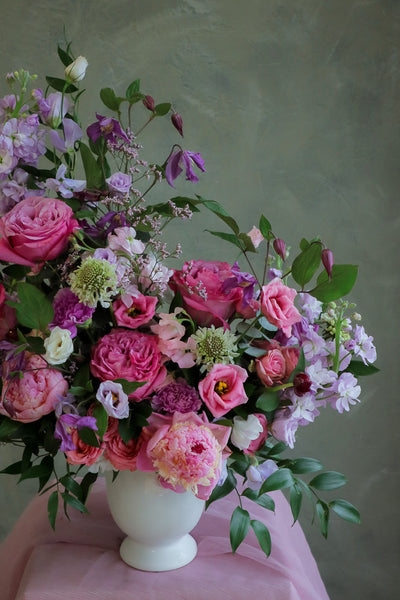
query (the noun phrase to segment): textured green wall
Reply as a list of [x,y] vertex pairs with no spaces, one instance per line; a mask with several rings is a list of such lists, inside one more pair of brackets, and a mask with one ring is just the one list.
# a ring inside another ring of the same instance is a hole
[[[335,520],[327,543],[305,517],[302,522],[332,600],[397,598],[399,552],[398,467],[399,370],[398,365],[398,278],[399,182],[400,2],[396,0],[172,0],[63,0],[1,0],[0,74],[23,66],[32,72],[61,76],[55,48],[62,39],[63,23],[76,53],[85,55],[90,63],[87,78],[88,93],[82,109],[88,120],[99,105],[95,91],[106,85],[125,90],[125,84],[141,76],[143,89],[160,101],[171,100],[184,118],[185,142],[190,149],[202,152],[208,170],[196,187],[187,185],[187,193],[198,193],[222,202],[247,230],[256,222],[261,211],[272,221],[275,232],[294,248],[300,239],[318,234],[334,252],[337,262],[360,264],[360,274],[353,296],[365,318],[363,323],[378,345],[381,374],[364,382],[362,402],[343,416],[327,410],[313,425],[299,432],[296,454],[319,457],[327,468],[344,472],[351,481],[342,494],[361,509],[363,521],[361,528]],[[206,214],[172,235],[186,242],[186,258],[231,258],[230,248],[202,231],[212,223]],[[2,476],[0,483],[0,534],[4,536],[34,492],[26,481],[18,486],[10,476]],[[143,143],[154,151],[165,143],[162,137],[163,127],[156,124]],[[12,457],[8,448],[1,447],[0,462],[4,466]]]

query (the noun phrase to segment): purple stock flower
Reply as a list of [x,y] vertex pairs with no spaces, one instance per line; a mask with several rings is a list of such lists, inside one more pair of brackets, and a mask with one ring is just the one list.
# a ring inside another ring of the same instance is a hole
[[77,333],[76,325],[82,324],[89,320],[94,312],[94,308],[88,306],[79,301],[78,297],[68,288],[62,288],[57,293],[53,301],[54,315],[53,322],[48,326],[52,329],[57,326],[61,327],[63,329],[68,329],[71,333],[71,337],[75,337]]
[[172,414],[176,412],[184,413],[193,412],[197,412],[201,406],[201,401],[197,392],[194,388],[189,385],[183,380],[178,380],[165,386],[154,395],[152,399],[152,406],[155,411],[160,412],[164,412],[168,414]]
[[376,359],[377,356],[376,349],[373,343],[373,337],[367,335],[363,326],[356,325],[354,332],[354,339],[349,340],[345,345],[346,349],[352,352],[363,360],[364,364],[373,363]]
[[184,168],[185,170],[187,180],[193,182],[199,181],[199,180],[192,167],[194,163],[201,171],[205,172],[204,161],[199,153],[195,153],[188,151],[184,151],[180,149],[169,156],[165,170],[165,176],[168,183],[171,187],[175,187],[173,184],[174,180],[178,177]]
[[97,431],[96,418],[89,416],[82,417],[77,414],[62,414],[58,419],[55,428],[54,437],[61,440],[60,451],[65,452],[77,449],[76,448],[72,440],[71,429],[80,429],[83,427],[88,427],[93,430]]
[[126,393],[124,392],[121,384],[108,380],[101,383],[96,394],[96,398],[103,406],[109,416],[119,419],[127,418],[129,415],[129,399]]
[[349,404],[353,405],[360,401],[358,398],[361,392],[361,388],[358,384],[357,380],[353,374],[348,372],[343,372],[332,387],[336,393],[334,397],[330,401],[332,406],[341,414],[344,410],[349,411],[350,409]]
[[244,308],[248,306],[253,298],[254,294],[254,290],[257,280],[250,274],[246,272],[241,272],[239,267],[238,262],[235,262],[231,269],[234,276],[229,278],[224,281],[223,288],[224,293],[231,291],[234,288],[239,287],[243,289],[242,308]]
[[121,127],[119,122],[115,119],[106,117],[96,113],[97,122],[95,122],[88,127],[86,131],[88,136],[92,141],[94,143],[101,137],[108,141],[115,142],[115,137],[121,138],[128,142],[129,140],[127,136]]

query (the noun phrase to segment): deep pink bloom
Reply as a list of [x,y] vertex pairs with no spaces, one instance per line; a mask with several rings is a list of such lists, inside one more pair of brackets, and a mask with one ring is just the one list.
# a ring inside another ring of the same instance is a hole
[[157,302],[157,297],[141,295],[137,297],[134,297],[124,294],[123,298],[116,300],[113,304],[114,315],[118,326],[134,329],[149,322],[155,314],[155,309]]
[[157,412],[172,414],[176,412],[182,413],[197,412],[201,406],[201,401],[196,389],[192,387],[183,379],[181,380],[174,381],[163,387],[152,397],[152,407]]
[[116,138],[121,138],[128,142],[129,140],[127,136],[121,127],[119,122],[115,119],[106,117],[96,113],[97,122],[95,122],[88,127],[86,131],[88,136],[94,143],[102,136],[105,140],[114,142]]
[[171,115],[171,119],[172,123],[182,137],[183,137],[183,121],[181,115],[178,113],[174,113]]
[[61,288],[57,293],[53,300],[54,316],[52,323],[50,323],[49,328],[52,329],[57,326],[61,327],[63,329],[68,329],[71,333],[71,337],[75,337],[77,333],[76,325],[79,325],[84,323],[90,319],[95,309],[93,307],[89,307],[79,301],[79,298],[68,288]]
[[226,414],[233,408],[241,404],[246,403],[248,399],[244,389],[243,384],[248,375],[245,369],[237,365],[227,364],[229,365],[216,364],[206,376],[199,384],[199,393],[202,399],[214,417],[219,418]]
[[260,413],[253,413],[259,421],[262,427],[262,431],[256,439],[251,441],[247,449],[242,450],[246,454],[250,454],[254,453],[262,447],[264,443],[268,436],[268,425],[267,420],[264,414]]

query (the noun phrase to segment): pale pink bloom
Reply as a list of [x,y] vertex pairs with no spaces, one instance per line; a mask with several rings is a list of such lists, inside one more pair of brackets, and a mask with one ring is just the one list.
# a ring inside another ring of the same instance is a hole
[[144,253],[145,244],[136,238],[136,232],[134,228],[130,227],[121,227],[115,229],[112,233],[108,235],[108,247],[115,251],[123,252],[131,256]]
[[264,237],[260,231],[257,227],[253,226],[251,230],[247,234],[251,239],[255,248],[257,248],[261,243],[264,239]]
[[187,342],[180,341],[185,333],[185,327],[179,322],[177,315],[182,311],[178,306],[173,313],[159,313],[160,319],[158,325],[152,325],[150,330],[158,336],[158,346],[162,354],[175,362],[182,368],[191,368],[195,363],[195,356],[194,354],[196,343],[191,337]]

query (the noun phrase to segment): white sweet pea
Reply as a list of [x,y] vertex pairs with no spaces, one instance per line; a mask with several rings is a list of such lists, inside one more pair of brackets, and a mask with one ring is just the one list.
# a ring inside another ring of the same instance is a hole
[[239,416],[235,416],[233,419],[233,426],[231,436],[231,440],[234,445],[241,450],[247,449],[252,441],[258,438],[263,431],[263,428],[259,420],[255,415],[251,414],[245,419]]
[[46,350],[44,357],[49,364],[55,365],[64,363],[69,357],[73,351],[73,343],[70,331],[56,326],[51,332],[50,336],[44,341],[44,346]]
[[67,81],[71,83],[75,83],[81,81],[85,77],[87,66],[88,68],[88,62],[86,58],[82,56],[78,56],[75,60],[66,67],[65,72],[65,77]]

